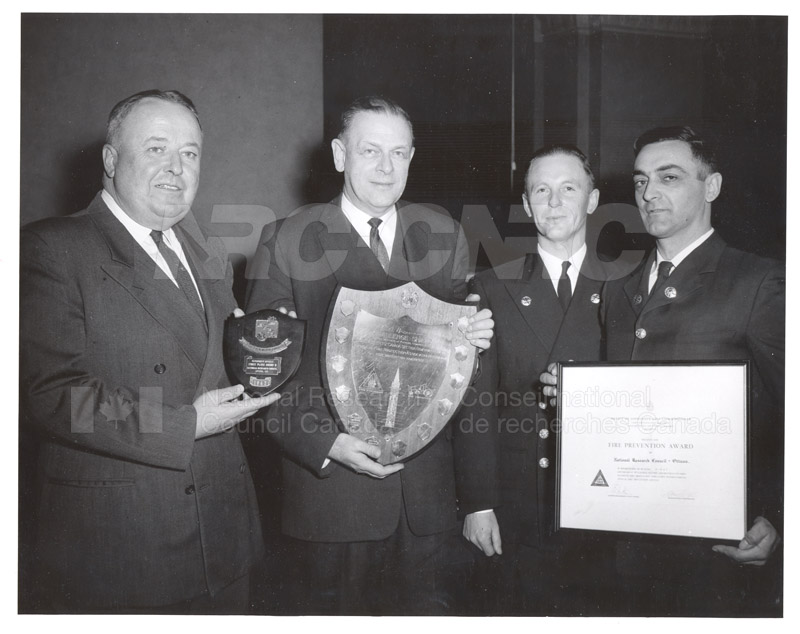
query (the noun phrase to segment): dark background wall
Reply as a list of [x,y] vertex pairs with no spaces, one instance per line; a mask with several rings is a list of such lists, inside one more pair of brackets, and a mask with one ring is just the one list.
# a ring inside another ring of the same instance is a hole
[[[522,180],[530,154],[543,143],[572,142],[588,153],[594,165],[602,202],[633,204],[631,178],[633,141],[639,134],[653,126],[688,123],[719,143],[724,191],[715,206],[715,223],[728,241],[741,248],[780,258],[785,256],[786,81],[787,19],[778,17],[591,16],[481,16],[348,15],[324,17],[324,93],[326,138],[336,133],[336,114],[356,95],[371,92],[385,94],[405,105],[414,120],[417,145],[405,197],[442,205],[463,222],[475,245],[481,244],[480,267],[517,254],[509,237],[535,235],[521,210]],[[591,219],[602,234],[601,251],[615,258],[622,249],[641,249],[649,244],[635,210],[616,207]],[[491,215],[498,235],[488,236],[484,209]],[[512,248],[496,249],[502,239]]]
[[250,255],[265,219],[287,214],[305,202],[311,156],[322,140],[322,17],[313,15],[27,15],[22,18],[21,216],[24,223],[47,216],[67,214],[84,208],[101,187],[101,152],[108,113],[119,99],[148,88],[178,89],[192,99],[199,110],[204,131],[202,174],[194,209],[202,222],[227,239],[229,250]]

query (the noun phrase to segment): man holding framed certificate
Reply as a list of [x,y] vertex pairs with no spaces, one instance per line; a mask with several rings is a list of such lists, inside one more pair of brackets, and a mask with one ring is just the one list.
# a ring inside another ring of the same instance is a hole
[[[688,126],[652,129],[636,140],[633,179],[637,204],[647,232],[656,238],[656,248],[629,277],[605,285],[601,306],[605,357],[608,361],[661,362],[749,362],[749,401],[750,415],[747,498],[751,526],[737,546],[709,543],[681,538],[672,543],[652,543],[634,538],[617,544],[616,567],[625,592],[619,592],[619,613],[724,616],[781,614],[781,556],[775,556],[782,512],[785,295],[785,272],[781,264],[728,247],[711,226],[711,205],[721,192],[722,178],[709,145]],[[546,396],[554,396],[556,380],[553,374],[542,374]],[[718,469],[727,468],[720,452]],[[686,396],[676,391],[676,400]]]

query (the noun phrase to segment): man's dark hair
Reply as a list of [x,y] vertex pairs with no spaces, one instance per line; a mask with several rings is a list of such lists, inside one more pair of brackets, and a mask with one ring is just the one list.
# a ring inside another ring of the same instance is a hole
[[590,179],[591,187],[594,188],[595,178],[588,159],[584,153],[578,147],[568,144],[553,144],[538,149],[533,155],[529,163],[525,176],[525,191],[527,194],[528,188],[528,177],[534,162],[538,159],[549,156],[558,155],[562,155],[573,156],[579,160],[585,172]]
[[136,104],[145,99],[158,99],[175,103],[184,107],[190,111],[194,116],[202,132],[198,113],[196,108],[191,100],[180,92],[173,90],[163,91],[155,89],[140,92],[130,96],[117,103],[112,109],[109,115],[107,126],[106,139],[106,143],[112,145],[122,123]]
[[655,143],[675,140],[682,141],[688,144],[695,159],[703,166],[705,173],[700,173],[699,177],[704,178],[709,174],[718,171],[718,165],[714,150],[706,139],[702,138],[695,130],[688,126],[669,126],[655,128],[644,132],[634,143],[634,158],[638,155],[645,146]]
[[364,96],[356,99],[344,110],[341,116],[340,130],[337,137],[343,140],[351,124],[354,117],[361,112],[372,112],[381,113],[399,116],[407,122],[411,130],[412,138],[412,146],[414,141],[413,126],[409,115],[403,108],[391,99],[379,96]]

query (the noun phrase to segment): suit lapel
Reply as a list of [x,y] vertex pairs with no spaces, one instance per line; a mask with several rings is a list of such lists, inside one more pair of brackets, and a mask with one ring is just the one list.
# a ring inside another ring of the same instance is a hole
[[193,216],[188,216],[180,222],[176,228],[181,233],[181,241],[188,260],[193,269],[198,287],[203,300],[208,328],[207,332],[208,340],[202,374],[198,383],[198,395],[203,391],[217,388],[223,370],[219,353],[223,348],[224,322],[235,305],[226,275],[227,263],[222,254],[209,248],[209,243],[203,235]]
[[[715,271],[721,254],[725,247],[725,242],[715,233],[688,255],[671,273],[664,288],[648,299],[642,309],[643,314],[667,305],[679,302],[702,291],[705,281],[705,275]],[[651,267],[647,266],[644,270],[649,273]],[[648,259],[648,263],[652,266],[652,260]]]
[[593,325],[599,327],[599,311],[600,293],[604,281],[584,276],[584,268],[582,265],[570,305],[562,319],[556,341],[551,351],[550,360],[569,360],[569,350],[581,349],[579,343],[573,340],[577,333],[585,333],[587,337],[591,336],[586,330]]
[[207,338],[201,323],[186,301],[182,301],[181,291],[164,274],[98,197],[88,210],[96,227],[109,245],[110,259],[101,263],[101,267],[109,276],[126,289],[132,296],[164,329],[172,334],[198,371],[202,369],[207,351]]
[[360,237],[347,219],[338,203],[339,197],[320,211],[320,227],[312,239],[316,240],[319,248],[328,262],[332,274],[338,283],[345,286],[369,289],[386,286],[386,273],[368,246]]
[[648,283],[649,275],[655,256],[655,250],[653,250],[640,266],[639,269],[635,270],[624,283],[623,288],[632,310],[638,317],[648,299]]
[[529,327],[547,351],[552,349],[562,322],[563,313],[551,281],[545,274],[545,268],[540,258],[535,254],[529,254],[522,269],[530,274],[527,279],[505,282],[506,291],[511,298],[513,303]]

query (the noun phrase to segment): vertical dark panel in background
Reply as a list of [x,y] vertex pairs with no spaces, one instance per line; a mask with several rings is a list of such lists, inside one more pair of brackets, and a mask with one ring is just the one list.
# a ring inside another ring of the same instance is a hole
[[510,188],[511,113],[511,16],[386,16],[324,16],[326,138],[332,137],[338,129],[337,115],[355,98],[367,94],[382,94],[398,101],[411,115],[415,127],[416,147],[405,196],[408,200],[441,204],[458,218],[463,204],[473,202],[487,204],[505,196]]
[[714,222],[726,240],[738,248],[785,260],[786,246],[786,133],[787,119],[787,51],[788,21],[786,17],[719,17],[710,22],[704,50],[706,87],[703,106],[704,117],[718,140],[719,159],[723,180],[722,192],[714,207]]

